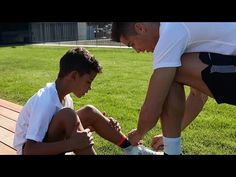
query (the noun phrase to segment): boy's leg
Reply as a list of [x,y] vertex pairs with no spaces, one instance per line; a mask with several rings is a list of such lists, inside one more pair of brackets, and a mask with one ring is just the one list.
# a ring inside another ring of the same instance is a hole
[[102,137],[107,140],[117,145],[123,149],[125,154],[130,155],[162,155],[162,153],[157,152],[150,150],[150,149],[143,146],[132,146],[125,135],[120,131],[118,130],[113,126],[111,126],[109,118],[108,118],[101,113],[98,109],[91,105],[89,105],[84,107],[77,111],[77,113],[79,116],[82,124],[84,128],[91,128],[95,131]]
[[[44,142],[52,142],[59,141],[70,138],[75,128],[75,126],[78,126],[78,130],[84,130],[84,129],[80,121],[80,120],[74,110],[73,110],[69,108],[64,108],[54,115],[54,116],[49,126],[49,128],[46,136],[44,140]],[[75,153],[81,155],[91,155],[96,154],[92,146],[91,147],[80,150],[74,150]]]
[[96,132],[102,137],[107,140],[117,145],[124,139],[127,137],[120,131],[111,126],[109,118],[108,118],[101,113],[97,108],[91,105],[86,105],[88,106],[83,107],[77,111],[77,113],[79,117],[84,128],[90,128]]

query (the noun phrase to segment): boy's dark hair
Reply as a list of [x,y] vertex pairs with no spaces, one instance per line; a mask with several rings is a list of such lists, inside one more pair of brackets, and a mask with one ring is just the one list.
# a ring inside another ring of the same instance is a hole
[[114,22],[112,23],[111,40],[113,41],[120,42],[120,36],[122,35],[124,36],[135,35],[136,33],[134,29],[134,26],[136,22]]
[[90,54],[88,50],[84,49],[85,48],[77,47],[79,48],[75,48],[68,50],[60,60],[60,70],[58,74],[58,78],[62,78],[66,76],[68,74],[73,71],[77,71],[80,75],[89,74],[93,71],[97,73],[101,73],[102,71],[102,67],[95,58],[95,57]]

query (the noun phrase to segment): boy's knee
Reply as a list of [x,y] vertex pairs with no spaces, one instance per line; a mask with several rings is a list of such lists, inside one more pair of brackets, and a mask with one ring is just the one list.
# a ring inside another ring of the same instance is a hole
[[87,115],[93,114],[97,112],[97,108],[92,105],[87,105],[83,107],[83,112]]
[[69,108],[65,108],[61,109],[59,112],[58,111],[56,115],[63,116],[74,116],[75,115],[75,111],[73,109]]
[[54,117],[56,117],[56,118],[61,120],[63,122],[73,122],[75,123],[79,121],[79,119],[76,113],[73,109],[69,108],[64,108],[60,110]]
[[47,139],[44,140],[48,141],[55,140],[60,140],[66,138],[64,137],[68,138],[76,125],[80,124],[80,121],[74,110],[70,108],[63,108],[54,115],[49,127],[48,132]]
[[97,118],[101,117],[102,114],[95,106],[91,105],[87,105],[85,106],[78,111],[77,113],[81,121],[84,125],[88,125],[86,124],[90,125],[94,123],[97,119]]

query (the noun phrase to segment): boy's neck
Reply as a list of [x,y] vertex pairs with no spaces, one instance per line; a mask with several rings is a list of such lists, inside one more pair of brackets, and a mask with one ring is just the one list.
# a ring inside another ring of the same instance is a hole
[[63,79],[61,79],[57,78],[55,82],[55,86],[57,91],[60,102],[63,103],[64,97],[68,94],[67,90],[65,86],[68,84],[64,83],[63,84]]

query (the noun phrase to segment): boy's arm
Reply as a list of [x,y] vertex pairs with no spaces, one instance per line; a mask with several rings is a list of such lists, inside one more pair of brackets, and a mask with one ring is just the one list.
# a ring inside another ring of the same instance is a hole
[[72,150],[71,146],[69,142],[69,140],[60,141],[47,143],[43,142],[38,142],[31,140],[27,140],[25,144],[23,155],[56,155],[62,153],[67,152]]
[[89,129],[84,129],[86,130],[78,131],[74,131],[69,139],[62,140],[54,142],[37,142],[32,140],[28,140],[26,141],[23,154],[26,155],[55,155],[71,151],[76,150],[87,148],[93,145],[94,144],[92,134]]
[[129,140],[130,140],[132,144],[137,144],[148,131],[154,127],[157,122],[158,118],[162,112],[162,108],[169,91],[175,76],[176,70],[175,66],[171,68],[163,68],[155,69],[152,75],[149,83],[149,87],[146,96],[146,98],[140,112],[138,123],[137,130],[134,130],[129,133]]

